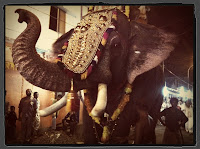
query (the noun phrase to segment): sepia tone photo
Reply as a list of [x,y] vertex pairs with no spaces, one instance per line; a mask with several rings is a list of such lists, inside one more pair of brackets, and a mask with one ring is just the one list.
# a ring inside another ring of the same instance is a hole
[[5,119],[5,145],[27,145],[31,146],[44,145],[74,145],[78,146],[97,145],[151,145],[174,146],[195,145],[195,102],[195,77],[194,73],[195,61],[195,24],[194,5],[158,5],[51,5],[5,5],[5,109],[4,113]]

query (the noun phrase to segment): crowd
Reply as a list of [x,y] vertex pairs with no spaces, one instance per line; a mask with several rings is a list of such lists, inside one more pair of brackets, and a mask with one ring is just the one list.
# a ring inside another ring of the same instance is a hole
[[[5,118],[6,138],[6,142],[16,139],[16,120],[21,121],[21,139],[23,144],[30,144],[32,139],[33,138],[37,137],[40,125],[40,119],[39,110],[40,106],[39,93],[34,91],[32,98],[32,93],[31,89],[26,89],[26,96],[21,99],[18,106],[19,110],[18,119],[14,106],[10,106],[10,112],[8,109],[8,103],[6,103]],[[159,115],[159,119],[162,124],[166,127],[163,137],[163,144],[183,144],[184,142],[183,137],[181,131],[181,127],[185,128],[186,132],[192,133],[193,127],[193,115],[191,99],[185,102],[185,108],[182,101],[180,101],[176,98],[171,98],[170,101],[171,106],[164,102],[163,104],[165,108],[162,107]],[[76,112],[72,111],[66,115],[62,121],[63,126],[63,130],[67,130],[68,126],[70,129],[69,135],[72,136],[74,132],[76,126],[78,122],[78,116]],[[55,130],[56,128],[56,120],[58,116],[59,111],[52,114],[52,129]],[[59,94],[56,99],[53,100],[53,104],[61,99],[62,95]]]
[[19,114],[17,119],[17,115],[15,111],[15,107],[14,106],[10,106],[10,112],[7,107],[7,109],[5,114],[6,142],[6,143],[11,142],[15,142],[16,140],[16,120],[22,121],[21,122],[21,139],[23,144],[27,144],[31,143],[31,138],[36,136],[38,133],[38,132],[40,125],[40,120],[39,111],[40,105],[39,94],[38,92],[34,92],[33,97],[32,99],[32,93],[31,89],[27,89],[26,92],[26,96],[21,99],[18,107],[19,109]]
[[[5,138],[6,144],[10,142],[14,143],[15,142],[17,137],[16,132],[16,121],[19,120],[21,123],[21,143],[24,144],[31,144],[32,140],[38,136],[38,134],[40,126],[40,117],[39,113],[40,105],[39,94],[38,92],[34,92],[32,98],[32,90],[27,88],[26,92],[26,96],[21,99],[18,106],[19,110],[18,119],[17,117],[14,106],[10,106],[10,111],[9,108],[9,103],[6,102],[5,109]],[[70,136],[72,136],[74,132],[75,127],[78,122],[78,119],[74,116],[77,114],[73,112],[69,112],[64,118],[62,121],[63,127],[64,129],[66,125],[70,125]],[[52,114],[52,127],[50,127],[54,130],[56,130],[56,120],[58,116],[59,112],[60,111],[56,111],[56,112]],[[53,104],[58,101],[63,97],[59,94],[56,99],[53,100]],[[66,123],[63,122],[66,121]]]
[[[186,116],[188,119],[188,120],[185,125],[185,130],[190,134],[194,133],[193,132],[193,104],[191,99],[189,99],[185,101],[184,101],[181,99],[178,100],[177,108],[183,112]],[[170,102],[170,98],[166,98],[168,99],[165,99],[162,105],[161,110],[162,112],[165,109],[170,107],[171,106]]]

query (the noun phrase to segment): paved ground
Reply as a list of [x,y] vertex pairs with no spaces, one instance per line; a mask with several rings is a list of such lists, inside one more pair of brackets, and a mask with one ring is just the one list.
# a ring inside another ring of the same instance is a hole
[[[80,135],[81,130],[82,130],[80,126],[79,129],[75,134],[74,136],[69,135],[67,131],[63,131],[61,127],[56,130],[48,129],[42,131],[37,137],[33,138],[32,143],[32,144],[36,145],[43,144],[61,144],[65,145],[70,144],[83,144],[83,140],[81,136]],[[158,125],[156,127],[156,143],[161,145],[162,144],[162,140],[165,128],[164,126]],[[184,144],[187,145],[192,145],[193,143],[193,135],[188,133],[184,130],[183,129],[181,130],[183,135],[184,140]],[[13,142],[9,142],[8,144],[21,144],[20,139],[20,137]],[[132,136],[131,134],[129,143],[132,144],[133,140],[133,134]]]
[[[165,127],[160,125],[157,125],[156,128],[156,143],[158,144],[162,144],[162,141],[164,133]],[[183,137],[185,146],[186,145],[192,145],[193,143],[193,134],[190,134],[183,129],[181,129],[181,130]]]

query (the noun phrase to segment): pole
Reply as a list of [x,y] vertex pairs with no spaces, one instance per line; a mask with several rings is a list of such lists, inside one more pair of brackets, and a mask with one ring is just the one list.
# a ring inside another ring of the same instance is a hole
[[189,67],[188,70],[188,90],[191,88],[189,87],[190,85],[189,74],[190,70],[193,66],[193,65]]

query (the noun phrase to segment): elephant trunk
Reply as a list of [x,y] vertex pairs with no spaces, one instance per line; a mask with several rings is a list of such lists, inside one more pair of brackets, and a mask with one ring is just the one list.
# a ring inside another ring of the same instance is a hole
[[26,28],[17,38],[14,42],[13,44],[12,51],[13,61],[17,69],[24,78],[29,82],[34,85],[42,88],[47,90],[65,92],[69,91],[70,85],[70,81],[68,77],[61,71],[56,63],[52,63],[47,61],[40,57],[38,53],[36,52],[35,45],[39,37],[41,31],[41,27],[39,19],[32,13],[26,10],[21,9],[17,9],[15,12],[19,14],[19,18],[18,20],[21,24],[24,20],[27,24]]

